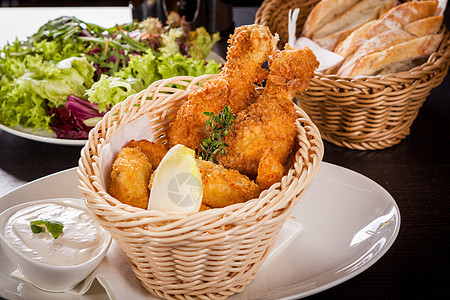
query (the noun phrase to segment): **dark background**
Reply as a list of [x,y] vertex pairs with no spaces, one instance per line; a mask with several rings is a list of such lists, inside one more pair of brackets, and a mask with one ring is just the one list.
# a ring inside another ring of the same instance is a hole
[[[0,0],[2,6],[43,6],[96,6],[125,6],[131,3],[138,6],[147,1],[144,0],[110,0],[112,1],[104,0],[98,0],[94,1],[84,0],[79,1],[75,0],[63,0],[65,1],[54,0],[53,1],[47,0]],[[258,6],[264,1],[260,0],[218,0],[221,2],[235,6]],[[206,0],[206,2],[210,2],[213,0]],[[146,2],[151,2],[155,0],[150,0]]]

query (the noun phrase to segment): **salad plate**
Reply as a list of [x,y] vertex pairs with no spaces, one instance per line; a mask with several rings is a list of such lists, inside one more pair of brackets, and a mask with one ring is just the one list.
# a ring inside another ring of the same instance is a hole
[[87,140],[62,139],[54,137],[52,133],[42,129],[40,130],[32,131],[32,129],[28,129],[20,125],[18,125],[13,128],[0,124],[0,129],[4,131],[19,137],[27,139],[45,143],[61,145],[78,146],[84,146]]
[[[26,128],[20,125],[18,125],[12,128],[4,125],[0,123],[0,130],[4,131],[19,137],[35,141],[40,142],[58,145],[79,146],[84,146],[87,140],[83,139],[70,139],[56,138],[56,135],[53,133],[43,129],[38,129],[34,130],[31,128]],[[224,64],[225,60],[218,54],[212,51],[211,51],[205,60],[212,60],[218,63]]]
[[[246,287],[244,291],[229,298],[233,300],[242,299],[296,299],[315,294],[344,282],[366,270],[381,258],[393,244],[399,232],[400,226],[400,211],[394,199],[383,187],[365,176],[345,168],[324,162],[314,182],[292,212],[291,217],[302,224],[301,232],[288,246],[262,266],[254,280]],[[24,185],[0,197],[0,212],[19,203],[47,198],[64,197],[82,197],[77,188],[77,178],[76,167],[37,180]],[[82,296],[69,294],[54,294],[41,291],[28,284],[9,277],[14,268],[0,249],[0,297],[11,300],[32,298],[37,299],[98,299],[117,298],[108,286],[104,288],[96,281],[86,294]],[[155,299],[147,293],[141,293],[142,299]]]
[[[199,76],[210,73],[218,73],[225,59],[210,50],[220,39],[219,33],[208,33],[204,27],[192,28],[178,15],[173,15],[173,21],[166,26],[154,17],[141,21],[131,21],[131,8],[112,8],[124,17],[109,19],[116,14],[109,14],[107,9],[102,12],[86,8],[82,10],[51,10],[36,21],[32,18],[17,30],[13,30],[9,33],[18,39],[0,40],[0,63],[2,67],[0,78],[4,83],[0,97],[0,129],[20,137],[46,143],[79,146],[85,144],[88,132],[107,109],[124,100],[127,96],[140,92],[158,79],[187,75]],[[4,14],[17,15],[20,11],[0,9],[0,16]],[[98,18],[91,18],[97,13]]]

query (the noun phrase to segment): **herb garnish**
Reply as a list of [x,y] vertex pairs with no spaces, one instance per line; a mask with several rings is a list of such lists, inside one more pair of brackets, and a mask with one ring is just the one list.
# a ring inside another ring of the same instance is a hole
[[46,219],[42,220],[35,220],[30,222],[31,229],[33,233],[39,233],[43,232],[47,229],[49,233],[53,236],[54,240],[55,238],[56,240],[63,231],[64,226],[61,222],[48,220],[49,219]]
[[202,144],[200,146],[202,151],[200,152],[196,148],[196,154],[206,161],[216,162],[215,157],[217,153],[224,155],[226,154],[225,147],[228,147],[224,140],[228,134],[236,115],[233,115],[231,108],[229,106],[225,106],[222,110],[217,116],[212,112],[204,112],[204,114],[210,117],[206,122],[206,126],[211,127],[211,131],[210,136],[203,140]]

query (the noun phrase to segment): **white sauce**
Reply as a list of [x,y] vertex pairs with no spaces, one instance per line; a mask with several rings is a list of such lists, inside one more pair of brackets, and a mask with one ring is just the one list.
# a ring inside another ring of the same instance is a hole
[[[7,241],[15,248],[24,254],[32,258],[51,265],[67,266],[80,264],[89,260],[100,252],[106,240],[104,231],[87,211],[70,206],[62,205],[54,203],[38,204],[20,210],[11,217],[6,225],[4,235]],[[47,230],[37,234],[31,232],[30,221],[48,219],[52,221],[58,221],[64,224],[63,233],[55,240]]]

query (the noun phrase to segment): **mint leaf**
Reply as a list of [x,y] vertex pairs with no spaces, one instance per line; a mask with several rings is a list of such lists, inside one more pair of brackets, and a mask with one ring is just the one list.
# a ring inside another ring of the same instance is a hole
[[35,233],[45,232],[45,229],[47,229],[49,233],[53,236],[54,240],[55,238],[56,240],[63,231],[64,226],[61,222],[48,220],[49,219],[44,219],[46,220],[39,220],[31,221],[30,224],[32,232]]
[[38,234],[36,233],[40,233],[45,230],[45,229],[37,225],[32,224],[31,227],[32,232]]

